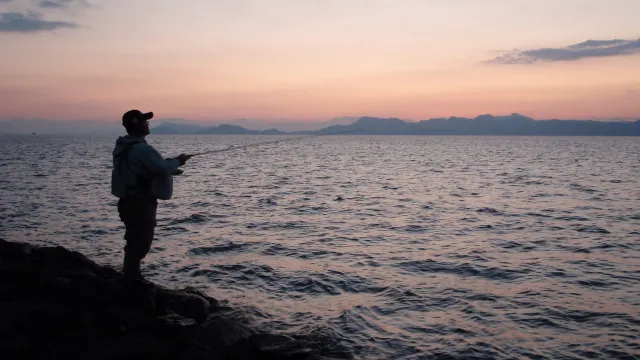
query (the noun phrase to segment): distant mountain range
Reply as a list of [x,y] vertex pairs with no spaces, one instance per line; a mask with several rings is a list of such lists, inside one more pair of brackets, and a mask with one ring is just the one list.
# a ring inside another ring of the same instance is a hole
[[[165,123],[168,128],[162,131],[169,133],[196,133],[204,128],[215,127],[221,125],[237,125],[249,130],[263,131],[276,128],[283,132],[310,131],[333,125],[349,125],[360,118],[344,116],[334,118],[327,121],[300,121],[288,119],[274,120],[245,119],[196,121],[180,118],[160,118],[152,120],[152,126]],[[46,119],[17,119],[0,120],[0,134],[29,134],[33,132],[40,134],[110,134],[114,135],[121,134],[124,130],[118,118],[112,121],[98,120],[76,120],[70,121]],[[219,131],[233,131],[223,127]]]
[[[319,123],[285,122],[272,122],[242,119],[224,123],[213,122],[196,124],[184,119],[165,119],[152,122],[160,124],[152,128],[152,133],[159,135],[190,134],[252,135],[315,134],[338,132],[352,130],[360,130],[355,134],[378,135],[554,135],[577,136],[640,136],[640,120],[632,121],[548,120],[537,120],[518,114],[505,116],[482,115],[472,119],[455,117],[430,119],[417,122],[407,121],[395,118],[355,117],[342,117]],[[119,121],[71,121],[25,120],[18,119],[0,122],[0,133],[9,134],[16,133],[83,134],[123,134],[123,129]],[[283,126],[277,128],[276,124]]]
[[348,125],[333,125],[314,131],[283,132],[277,129],[261,130],[251,130],[235,125],[202,126],[189,124],[163,123],[152,129],[152,134],[256,134],[269,135],[292,134],[317,134],[339,132],[353,130],[359,130],[356,134],[373,135],[523,135],[588,136],[640,136],[640,120],[632,122],[615,122],[572,120],[537,120],[518,114],[514,114],[507,116],[482,115],[473,119],[453,117],[432,119],[415,122],[410,122],[395,118],[362,117]]
[[250,130],[240,126],[236,125],[223,124],[215,126],[204,126],[189,124],[163,123],[151,130],[153,134],[161,134],[165,135],[172,134],[211,134],[228,135],[232,134],[237,135],[245,134],[266,135],[283,135],[288,133],[275,129],[261,130]]

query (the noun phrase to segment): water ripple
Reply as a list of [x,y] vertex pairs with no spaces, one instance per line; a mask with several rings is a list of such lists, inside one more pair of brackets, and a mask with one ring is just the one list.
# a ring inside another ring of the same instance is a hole
[[[640,322],[640,176],[640,138],[536,137],[343,136],[322,138],[194,158],[184,167],[185,175],[174,178],[174,199],[159,202],[156,238],[142,269],[147,277],[172,287],[190,284],[232,304],[233,314],[265,330],[304,337],[321,353],[341,359],[638,359]],[[110,194],[110,154],[115,138],[100,136],[4,136],[0,142],[0,164],[5,168],[0,184],[0,237],[74,248],[109,266],[121,265],[124,228],[117,215],[117,202]],[[167,157],[213,147],[241,146],[273,137],[241,136],[150,136],[149,141]]]

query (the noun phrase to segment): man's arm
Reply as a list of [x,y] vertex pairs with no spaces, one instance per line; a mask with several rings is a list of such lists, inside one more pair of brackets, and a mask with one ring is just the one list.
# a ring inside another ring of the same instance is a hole
[[175,158],[163,159],[161,155],[154,149],[150,146],[140,146],[140,159],[144,165],[147,170],[155,174],[162,176],[169,176],[183,164],[179,158]]

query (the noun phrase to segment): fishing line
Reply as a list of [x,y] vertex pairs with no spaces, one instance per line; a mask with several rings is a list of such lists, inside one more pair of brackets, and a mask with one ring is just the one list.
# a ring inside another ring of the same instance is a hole
[[207,151],[202,152],[188,155],[190,157],[198,156],[229,151],[239,149],[245,149],[249,147],[254,147],[271,144],[275,144],[279,143],[305,139],[310,138],[324,136],[335,135],[348,133],[360,131],[364,129],[356,129],[354,130],[350,130],[337,132],[317,134],[303,136],[292,138],[275,140],[239,146],[232,146],[227,148]]

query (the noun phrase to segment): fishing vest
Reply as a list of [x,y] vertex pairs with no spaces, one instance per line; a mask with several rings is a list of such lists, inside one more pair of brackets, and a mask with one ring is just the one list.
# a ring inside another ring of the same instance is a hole
[[122,161],[118,163],[119,167],[123,163],[134,176],[136,179],[136,185],[130,185],[125,183],[127,190],[127,195],[136,196],[150,196],[152,192],[151,190],[151,186],[153,178],[140,175],[133,171],[129,164],[129,153],[132,148],[135,144],[128,144],[124,146],[117,158]]

